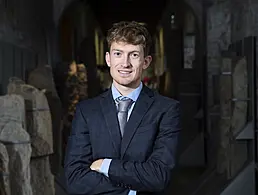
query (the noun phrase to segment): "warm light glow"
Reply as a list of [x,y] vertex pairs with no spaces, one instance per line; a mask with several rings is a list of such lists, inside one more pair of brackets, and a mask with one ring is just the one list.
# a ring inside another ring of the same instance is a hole
[[99,57],[101,66],[102,65],[104,65],[104,41],[102,37],[100,40],[100,50],[99,54],[100,56]]
[[160,45],[159,43],[160,49],[160,55],[161,59],[160,62],[162,67],[164,67],[164,41],[163,28],[161,27],[159,31],[159,39]]
[[100,63],[99,58],[99,36],[98,31],[99,30],[95,29],[95,46],[96,60],[96,64],[100,64],[99,61]]

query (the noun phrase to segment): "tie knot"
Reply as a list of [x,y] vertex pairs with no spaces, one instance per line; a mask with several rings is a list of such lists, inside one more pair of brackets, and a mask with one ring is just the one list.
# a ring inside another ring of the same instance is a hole
[[118,104],[118,112],[127,112],[130,106],[132,105],[133,101],[132,99],[125,97],[120,97],[116,99],[116,100]]

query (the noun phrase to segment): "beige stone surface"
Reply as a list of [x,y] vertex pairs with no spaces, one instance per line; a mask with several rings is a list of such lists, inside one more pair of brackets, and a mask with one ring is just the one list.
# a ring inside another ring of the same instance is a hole
[[244,57],[238,60],[237,60],[233,73],[232,77],[233,93],[233,97],[239,100],[244,100],[242,101],[236,101],[234,102],[232,119],[232,123],[231,123],[233,134],[236,135],[240,132],[239,131],[243,129],[246,124],[247,120],[246,118],[247,116],[247,109],[248,101],[243,101],[248,98],[248,91],[247,87],[248,83],[247,76],[247,63],[245,58]]

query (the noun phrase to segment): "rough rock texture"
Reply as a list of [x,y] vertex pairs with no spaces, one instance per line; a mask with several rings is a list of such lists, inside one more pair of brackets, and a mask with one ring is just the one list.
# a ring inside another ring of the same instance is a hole
[[0,143],[0,194],[3,195],[11,195],[10,187],[9,168],[9,158],[7,150],[4,144]]
[[230,133],[231,120],[232,104],[231,105],[232,93],[231,91],[232,89],[231,68],[232,64],[232,60],[229,58],[224,58],[223,57],[222,62],[220,81],[220,114],[219,129],[218,129],[220,134],[219,138],[220,142],[218,145],[218,155],[217,166],[217,170],[219,173],[223,173],[227,171],[228,165],[228,147],[230,143],[229,133]]
[[8,95],[4,96],[0,96],[0,138],[1,142],[5,144],[9,157],[9,175],[11,190],[11,195],[32,195],[32,190],[30,180],[30,164],[31,150],[30,137],[28,133],[23,129],[22,125],[24,118],[24,100],[21,96],[13,95]]
[[54,178],[50,170],[49,155],[53,153],[52,123],[48,103],[44,93],[32,86],[24,84],[11,88],[14,90],[7,90],[11,93],[19,94],[23,96],[26,102],[25,109],[26,107],[26,112],[27,132],[31,135],[32,147],[32,155],[30,167],[31,169],[31,181],[33,194],[42,195],[48,194],[49,195],[54,195],[55,191],[54,186]]
[[61,165],[61,154],[62,152],[61,147],[61,143],[62,137],[61,130],[62,108],[61,101],[57,94],[55,85],[53,77],[53,74],[51,66],[47,65],[43,66],[41,66],[33,70],[30,74],[28,80],[28,84],[33,86],[37,88],[38,89],[42,89],[46,90],[45,94],[48,102],[51,114],[52,128],[52,134],[54,142],[53,141],[53,146],[54,154],[50,156],[50,160],[52,173],[56,174],[59,172]]
[[245,57],[244,57],[237,60],[234,64],[234,69],[232,73],[232,96],[238,101],[234,101],[232,108],[232,113],[231,128],[231,142],[229,148],[229,153],[228,158],[230,162],[228,169],[228,178],[234,177],[242,168],[246,162],[248,158],[248,149],[247,145],[245,141],[239,142],[235,138],[240,131],[245,127],[247,120],[247,111],[248,101],[245,100],[248,98],[248,93],[247,86],[248,88],[247,71],[247,62]]
[[231,23],[230,4],[227,2],[223,2],[219,4],[217,4],[209,8],[207,12],[207,61],[208,75],[209,73],[208,80],[208,84],[209,106],[213,106],[214,93],[213,95],[214,90],[212,79],[212,75],[216,75],[220,72],[220,68],[222,64],[222,58],[221,53],[223,50],[227,50],[231,42]]
[[40,91],[32,86],[24,84],[20,85],[17,85],[17,87],[12,87],[12,92],[8,84],[8,90],[9,94],[17,94],[21,95],[25,99],[26,111],[26,116],[27,130],[31,136],[32,144],[32,156],[39,156],[53,153],[52,123],[51,117],[47,100],[44,93]]
[[30,72],[28,79],[28,84],[33,86],[40,90],[45,88],[46,92],[50,92],[53,97],[58,97],[53,77],[52,67],[48,65],[43,65],[45,66],[40,66]]
[[33,193],[33,195],[54,195],[55,193],[54,178],[51,172],[49,160],[49,158],[47,155],[46,157],[34,158],[31,159],[31,173],[33,173],[33,175],[31,177],[31,182]]
[[247,75],[247,63],[245,58],[240,58],[236,63],[233,73],[232,77],[233,81],[233,97],[239,100],[244,100],[242,101],[238,101],[234,102],[233,114],[232,119],[232,124],[231,122],[233,134],[236,135],[245,126],[247,119],[247,105],[248,101],[243,101],[248,98],[248,92],[247,88],[248,84]]

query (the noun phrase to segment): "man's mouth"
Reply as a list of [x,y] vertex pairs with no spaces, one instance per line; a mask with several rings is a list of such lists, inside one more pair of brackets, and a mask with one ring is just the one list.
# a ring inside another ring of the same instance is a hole
[[132,72],[133,71],[120,70],[117,71],[120,73],[120,74],[125,76],[131,74]]

